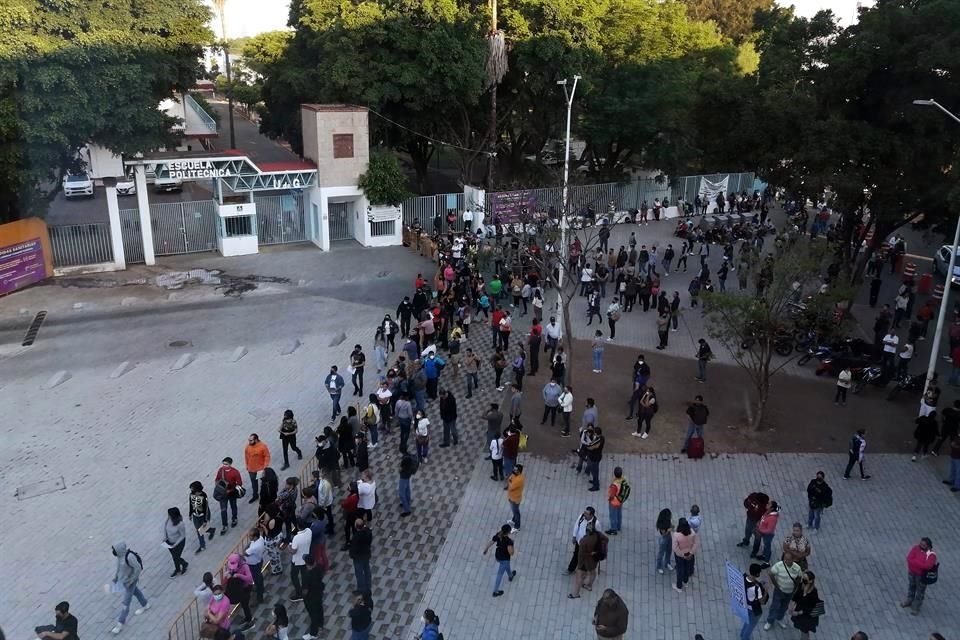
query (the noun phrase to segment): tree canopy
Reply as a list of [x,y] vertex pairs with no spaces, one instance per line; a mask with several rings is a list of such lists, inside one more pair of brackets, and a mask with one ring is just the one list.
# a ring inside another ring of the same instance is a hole
[[49,2],[38,0],[7,0],[0,5],[0,221],[42,213],[47,198],[59,188],[61,175],[75,160],[78,149],[92,141],[121,154],[151,150],[170,142],[170,119],[157,109],[159,102],[174,92],[189,90],[199,73],[202,48],[213,40],[207,26],[209,11],[200,0],[121,0],[107,3],[88,0]]

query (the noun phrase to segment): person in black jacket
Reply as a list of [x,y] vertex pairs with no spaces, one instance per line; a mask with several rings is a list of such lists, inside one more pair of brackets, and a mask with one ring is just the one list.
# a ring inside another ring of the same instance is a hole
[[303,636],[304,640],[311,640],[317,637],[318,632],[324,627],[323,597],[325,585],[323,579],[324,573],[322,568],[316,564],[315,558],[310,554],[306,554],[304,558],[306,569],[302,577],[304,604],[310,618],[308,633]]
[[365,632],[369,633],[372,623],[372,614],[370,608],[366,605],[364,594],[356,590],[353,594],[353,606],[348,613],[351,623],[351,631],[355,634],[362,634]]
[[451,392],[443,388],[439,393],[439,406],[440,414],[443,426],[443,438],[442,442],[439,446],[443,448],[450,446],[451,435],[454,446],[459,443],[458,431],[456,426],[457,414],[457,407],[455,398]]
[[808,519],[808,528],[819,531],[823,509],[828,508],[832,505],[833,500],[831,487],[825,481],[825,475],[823,471],[818,471],[815,478],[810,481],[807,488],[807,493],[809,506]]
[[411,479],[416,472],[419,466],[417,460],[412,456],[408,454],[402,454],[400,462],[398,488],[398,494],[402,510],[401,517],[406,517],[410,515],[412,507],[412,502]]
[[349,554],[354,566],[355,576],[357,584],[357,591],[363,593],[368,607],[373,608],[372,591],[372,579],[370,567],[372,540],[372,534],[363,518],[357,518],[354,524],[354,533],[350,542]]

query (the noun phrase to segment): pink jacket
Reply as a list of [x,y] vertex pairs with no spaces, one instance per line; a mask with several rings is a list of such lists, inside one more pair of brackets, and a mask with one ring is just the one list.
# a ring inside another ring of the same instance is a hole
[[672,549],[675,554],[682,557],[687,553],[695,555],[698,549],[698,534],[692,533],[687,536],[675,531],[672,535]]
[[907,556],[907,563],[909,575],[920,576],[929,571],[937,564],[937,556],[933,550],[923,551],[918,544],[912,547]]
[[241,558],[239,554],[234,553],[229,556],[227,565],[228,571],[233,573],[237,577],[241,579],[248,586],[253,585],[253,579],[250,567]]
[[757,530],[762,534],[773,534],[776,528],[779,516],[779,512],[775,511],[773,512],[765,513],[761,518],[757,526]]

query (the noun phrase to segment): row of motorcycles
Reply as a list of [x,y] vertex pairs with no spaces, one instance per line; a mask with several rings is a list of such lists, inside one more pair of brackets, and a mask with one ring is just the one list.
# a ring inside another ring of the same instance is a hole
[[[849,368],[852,374],[851,391],[857,395],[869,385],[886,388],[890,382],[894,383],[887,393],[886,400],[893,400],[902,392],[922,393],[925,382],[925,374],[915,374],[905,373],[899,376],[891,367],[885,368],[875,363],[873,345],[859,338],[844,338],[829,344],[819,344],[816,333],[811,331],[807,335],[808,344],[805,354],[797,360],[797,365],[802,366],[815,358],[819,363],[814,373],[819,376],[827,375],[835,377],[845,368]],[[801,350],[798,342],[797,350]]]

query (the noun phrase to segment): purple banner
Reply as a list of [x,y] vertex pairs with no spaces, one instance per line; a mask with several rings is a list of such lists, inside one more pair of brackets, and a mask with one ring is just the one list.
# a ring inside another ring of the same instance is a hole
[[0,248],[0,296],[47,278],[42,246],[39,237],[16,244]]
[[492,193],[491,197],[494,220],[502,224],[512,224],[520,221],[523,208],[527,209],[530,214],[534,211],[537,201],[534,195],[528,191],[512,191],[508,192]]

